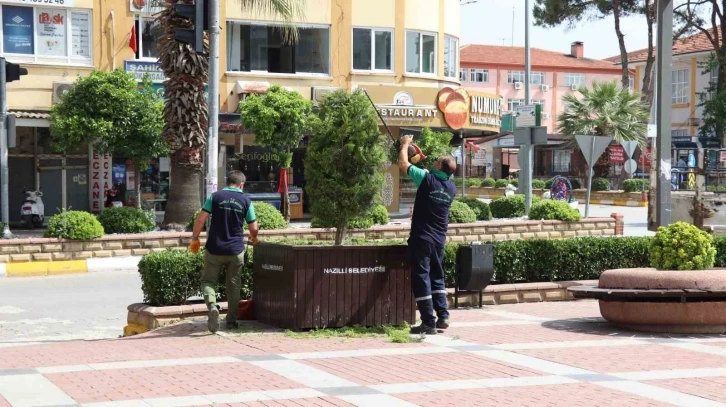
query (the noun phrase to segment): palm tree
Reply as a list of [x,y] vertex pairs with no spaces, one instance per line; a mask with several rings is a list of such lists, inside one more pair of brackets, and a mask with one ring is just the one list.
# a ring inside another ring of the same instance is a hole
[[[200,187],[203,176],[204,150],[206,143],[209,118],[207,101],[204,95],[204,89],[208,81],[209,60],[207,56],[197,55],[191,46],[174,41],[174,30],[194,28],[188,20],[174,16],[174,5],[185,0],[164,0],[164,10],[156,17],[163,33],[158,43],[159,61],[167,79],[165,83],[164,135],[170,147],[170,171],[171,179],[164,221],[164,225],[177,224],[186,225],[199,207],[201,199]],[[305,0],[237,0],[242,9],[283,22],[281,29],[284,37],[287,41],[296,41],[297,29],[290,23],[301,18]],[[209,46],[205,41],[205,51]]]
[[649,111],[646,104],[642,101],[640,95],[618,85],[614,82],[594,82],[591,90],[582,85],[578,90],[582,97],[578,97],[575,93],[566,94],[562,99],[566,107],[558,120],[558,131],[574,139],[574,135],[589,135],[612,136],[616,142],[629,141],[637,141],[642,145],[646,139],[649,116]]

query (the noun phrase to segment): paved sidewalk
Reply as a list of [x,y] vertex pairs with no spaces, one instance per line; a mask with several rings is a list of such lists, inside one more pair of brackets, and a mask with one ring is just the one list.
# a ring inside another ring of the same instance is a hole
[[26,407],[37,406],[143,407],[220,405],[227,406],[539,406],[620,406],[726,406],[726,336],[698,336],[672,337],[640,334],[615,329],[600,318],[596,301],[581,301],[493,306],[480,310],[452,310],[452,326],[445,335],[429,336],[423,341],[397,345],[381,337],[299,339],[250,323],[245,328],[265,332],[210,335],[201,323],[188,323],[139,336],[116,340],[82,341],[0,348],[0,406]]

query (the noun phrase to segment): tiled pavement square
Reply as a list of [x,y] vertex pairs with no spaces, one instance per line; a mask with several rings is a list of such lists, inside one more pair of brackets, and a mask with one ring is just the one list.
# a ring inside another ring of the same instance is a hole
[[513,343],[547,342],[615,339],[600,329],[592,329],[588,326],[568,326],[557,329],[535,324],[510,325],[475,327],[453,327],[447,330],[446,334],[468,342],[491,345]]
[[697,352],[661,345],[641,345],[637,346],[623,346],[591,347],[560,349],[540,349],[520,350],[515,352],[542,359],[588,370],[607,373],[644,371],[652,370],[711,368],[726,367],[726,357]]
[[508,304],[486,307],[487,310],[505,311],[512,312],[545,318],[558,319],[558,320],[574,318],[582,318],[589,317],[600,318],[599,306],[597,301],[568,301],[566,308],[561,305],[566,302],[540,302],[513,304]]
[[646,381],[647,383],[653,385],[664,388],[678,391],[684,393],[726,403],[726,377],[706,377],[702,378],[676,379]]
[[490,314],[486,313],[487,307],[482,310],[478,309],[455,309],[449,310],[450,314],[450,320],[457,323],[464,322],[477,322],[500,321],[506,321],[510,319],[500,316]]
[[265,334],[267,335],[246,335],[229,337],[230,341],[245,345],[260,351],[268,353],[293,353],[327,351],[355,350],[366,349],[394,348],[423,347],[428,347],[428,344],[415,342],[404,344],[393,343],[385,340],[379,337],[369,338],[339,338],[341,337],[301,339],[278,334],[274,335]]
[[440,354],[385,356],[309,360],[302,362],[308,365],[357,383],[367,385],[415,382],[424,382],[434,380],[452,380],[535,376],[541,374],[536,371],[510,365],[500,362],[486,360],[475,355],[464,353],[446,353]]
[[239,407],[316,407],[337,407],[352,406],[354,405],[334,397],[322,397],[320,398],[299,399],[293,400],[276,400],[260,402],[246,403],[223,404],[220,406]]
[[299,384],[273,373],[245,362],[208,365],[197,365],[144,368],[47,374],[47,378],[77,401],[81,403],[128,400],[148,398],[233,393],[249,391],[287,389],[300,388]]
[[447,391],[401,394],[396,396],[420,406],[442,407],[447,406],[488,407],[492,406],[503,407],[633,407],[663,407],[671,405],[589,384],[565,384],[561,385],[529,387],[493,388],[458,391],[454,393]]

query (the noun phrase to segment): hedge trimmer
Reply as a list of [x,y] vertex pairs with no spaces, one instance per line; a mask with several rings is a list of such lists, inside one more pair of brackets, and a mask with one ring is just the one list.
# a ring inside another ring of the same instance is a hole
[[[423,160],[425,160],[427,157],[419,147],[416,144],[412,143],[408,145],[408,156],[409,162],[413,164],[417,164]],[[370,96],[364,88],[360,88],[367,97],[387,131],[388,134],[395,146],[397,151],[400,149],[400,140],[397,140],[393,135],[390,129],[387,125],[384,119],[376,107]]]

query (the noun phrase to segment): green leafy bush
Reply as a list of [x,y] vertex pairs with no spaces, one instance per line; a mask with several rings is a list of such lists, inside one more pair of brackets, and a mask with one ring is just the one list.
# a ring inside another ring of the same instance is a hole
[[388,225],[390,219],[388,211],[383,204],[377,204],[370,210],[369,214],[373,221],[377,225]]
[[[375,204],[368,212],[362,216],[353,218],[349,220],[347,227],[351,229],[366,229],[376,225],[387,225],[390,220],[388,212],[385,206],[381,204]],[[316,228],[322,228],[329,229],[335,226],[320,220],[319,218],[313,217],[311,220],[311,227]]]
[[543,200],[533,204],[530,210],[529,219],[536,220],[558,220],[572,222],[580,220],[581,216],[580,211],[571,207],[567,202],[554,200]]
[[[194,224],[197,218],[201,211],[201,209],[198,209],[194,214],[192,218],[189,222],[187,226],[187,229],[191,231],[192,229],[193,231]],[[202,229],[205,230],[206,230],[206,226]]]
[[466,204],[460,201],[456,200],[452,202],[449,212],[449,223],[472,223],[476,222],[477,217],[474,211]]
[[497,181],[492,178],[486,178],[482,180],[481,185],[483,187],[495,187],[496,182]]
[[155,215],[153,211],[146,211],[130,207],[121,207],[119,208],[114,207],[105,209],[98,215],[98,219],[107,234],[122,233],[142,233],[151,231],[156,228]]
[[506,179],[499,179],[495,181],[495,187],[498,188],[505,188],[509,183],[510,185],[510,181]]
[[49,219],[47,228],[44,235],[45,237],[69,239],[74,240],[89,240],[104,236],[104,228],[97,218],[93,215],[84,211],[70,211],[65,210],[53,216]]
[[624,192],[635,192],[648,191],[650,187],[650,182],[646,179],[628,179],[623,182],[623,186]]
[[492,217],[490,209],[488,204],[483,202],[479,199],[468,197],[456,197],[455,200],[463,203],[470,207],[474,212],[477,220],[491,220]]
[[543,180],[538,179],[534,179],[532,182],[532,188],[535,189],[545,189],[546,182]]
[[[257,217],[257,223],[260,230],[265,230],[284,229],[288,226],[282,213],[272,205],[264,202],[253,202],[253,206]],[[245,229],[247,228],[246,223],[244,224]]]
[[594,178],[592,181],[592,191],[609,191],[611,186],[610,185],[610,181],[604,178]]
[[515,178],[510,180],[509,179],[509,184],[514,185],[512,186],[518,187],[519,185],[519,179]]
[[465,178],[465,185],[468,187],[480,187],[482,182],[482,179],[480,178]]
[[716,251],[712,236],[706,232],[699,229],[695,226],[684,222],[677,222],[665,227],[659,227],[650,247],[650,259],[652,267],[662,270],[702,270],[714,267]]
[[[493,218],[503,219],[506,218],[517,218],[525,215],[525,199],[524,195],[517,194],[515,195],[500,197],[490,202],[490,208]],[[533,204],[541,199],[533,194],[532,199]]]
[[725,186],[710,185],[706,187],[706,190],[709,192],[720,193],[726,193],[726,186]]

